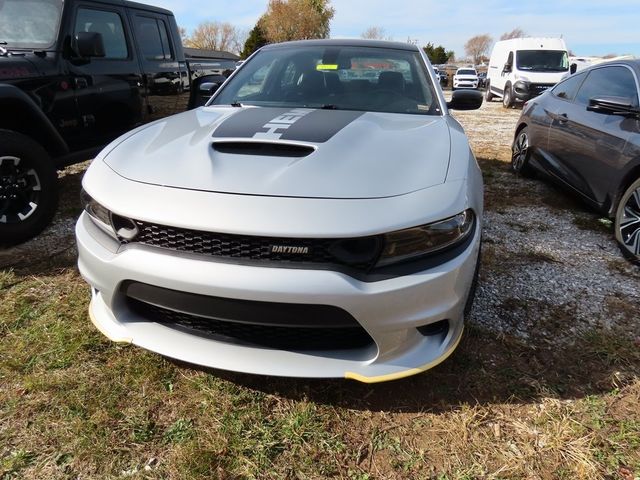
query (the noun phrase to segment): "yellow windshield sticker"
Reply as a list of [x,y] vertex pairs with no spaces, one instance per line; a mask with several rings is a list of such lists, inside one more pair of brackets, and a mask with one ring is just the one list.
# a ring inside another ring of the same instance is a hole
[[338,65],[336,64],[318,64],[316,68],[320,71],[325,70],[338,70]]

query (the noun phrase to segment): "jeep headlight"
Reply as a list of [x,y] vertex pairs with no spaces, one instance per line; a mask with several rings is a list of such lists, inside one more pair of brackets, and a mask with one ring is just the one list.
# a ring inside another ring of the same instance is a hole
[[464,242],[472,232],[475,220],[475,214],[469,209],[453,217],[437,222],[426,225],[390,233],[384,236],[385,242],[382,253],[376,266],[381,267],[412,260],[451,248]]

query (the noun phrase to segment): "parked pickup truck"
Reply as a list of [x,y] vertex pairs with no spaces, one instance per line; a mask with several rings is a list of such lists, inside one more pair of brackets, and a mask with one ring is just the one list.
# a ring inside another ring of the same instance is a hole
[[219,64],[208,65],[201,57],[191,65],[185,58],[176,21],[171,11],[123,0],[0,0],[0,244],[8,245],[21,242],[39,233],[51,221],[57,206],[57,170],[74,163],[92,158],[103,146],[123,133],[139,125],[202,104],[200,86],[210,92],[225,79],[219,75]]

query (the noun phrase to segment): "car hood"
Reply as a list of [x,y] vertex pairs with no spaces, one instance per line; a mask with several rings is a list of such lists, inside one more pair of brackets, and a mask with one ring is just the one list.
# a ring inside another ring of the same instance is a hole
[[237,107],[204,107],[156,122],[127,137],[102,158],[117,174],[134,181],[184,189],[239,194],[317,198],[377,198],[401,195],[443,183],[447,174],[450,152],[450,134],[445,117],[436,116],[308,109]]
[[474,80],[478,78],[476,75],[469,75],[463,74],[465,75],[456,75],[454,76],[458,79],[469,80]]

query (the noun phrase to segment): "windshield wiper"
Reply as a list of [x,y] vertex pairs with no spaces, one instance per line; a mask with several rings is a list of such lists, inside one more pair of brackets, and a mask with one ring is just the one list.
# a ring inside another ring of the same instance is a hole
[[339,110],[340,108],[340,107],[334,104],[325,104],[318,108],[328,110]]
[[8,50],[1,45],[5,45],[9,44],[5,41],[0,41],[0,55],[4,55],[4,56],[8,55]]
[[237,101],[230,103],[230,105],[231,107],[240,108],[244,106],[243,104]]

